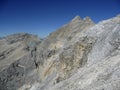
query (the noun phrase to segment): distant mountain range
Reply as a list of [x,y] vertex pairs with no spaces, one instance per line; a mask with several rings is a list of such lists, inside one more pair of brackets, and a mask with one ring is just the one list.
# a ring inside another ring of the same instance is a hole
[[11,35],[5,37],[0,39],[0,90],[120,90],[120,15],[107,20],[102,21],[96,24],[88,17],[83,19],[77,16],[70,21],[70,22],[54,32],[51,33],[47,38],[41,39],[37,36],[25,33],[19,33]]

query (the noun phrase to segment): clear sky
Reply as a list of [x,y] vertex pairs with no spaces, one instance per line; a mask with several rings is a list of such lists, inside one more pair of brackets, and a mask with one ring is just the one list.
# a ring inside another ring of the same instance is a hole
[[78,15],[83,18],[87,16],[90,16],[95,23],[96,21],[96,23],[102,20],[110,18],[115,16],[118,14],[120,14],[120,0],[0,0],[0,36],[3,36],[15,33],[24,32],[36,34],[41,37],[44,37],[48,35],[49,33],[54,31],[61,27],[63,25],[67,23],[74,17],[77,15]]

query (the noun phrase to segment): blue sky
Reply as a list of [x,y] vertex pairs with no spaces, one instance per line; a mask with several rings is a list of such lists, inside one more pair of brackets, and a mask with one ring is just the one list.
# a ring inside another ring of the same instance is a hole
[[0,36],[4,36],[15,33],[23,32],[36,34],[40,37],[44,37],[48,35],[50,33],[56,30],[62,26],[63,25],[67,23],[74,17],[77,15],[78,15],[83,18],[87,16],[90,16],[95,23],[96,21],[96,23],[102,20],[110,18],[115,16],[118,14],[120,14],[120,0],[0,0]]

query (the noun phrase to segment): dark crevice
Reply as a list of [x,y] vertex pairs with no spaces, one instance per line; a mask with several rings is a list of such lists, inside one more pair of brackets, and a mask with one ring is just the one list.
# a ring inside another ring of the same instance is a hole
[[31,51],[31,57],[32,57],[36,68],[40,67],[39,66],[39,63],[37,61],[37,57],[36,59],[37,54],[36,56],[37,52],[36,54],[37,50],[37,48],[35,46]]

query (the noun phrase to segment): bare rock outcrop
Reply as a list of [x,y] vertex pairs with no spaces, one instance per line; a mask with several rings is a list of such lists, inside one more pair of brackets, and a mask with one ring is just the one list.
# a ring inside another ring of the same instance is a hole
[[[3,39],[0,40],[0,90],[16,90],[22,86],[26,83],[32,83],[37,80],[38,80],[37,75],[37,71],[35,71],[36,67],[36,65],[35,54],[33,52],[37,51],[34,49],[38,46],[36,45],[41,43],[41,40],[36,37],[36,36],[24,33],[19,33],[17,34],[11,35],[3,38]],[[29,79],[30,78],[32,79]]]
[[33,35],[22,33],[24,34],[17,34],[8,36],[0,39],[0,50],[1,48],[0,55],[0,86],[1,90],[119,90],[120,88],[120,32],[120,15],[107,20],[102,21],[96,24],[88,17],[83,19],[77,16],[70,21],[70,22],[51,34],[43,40],[42,40]]

